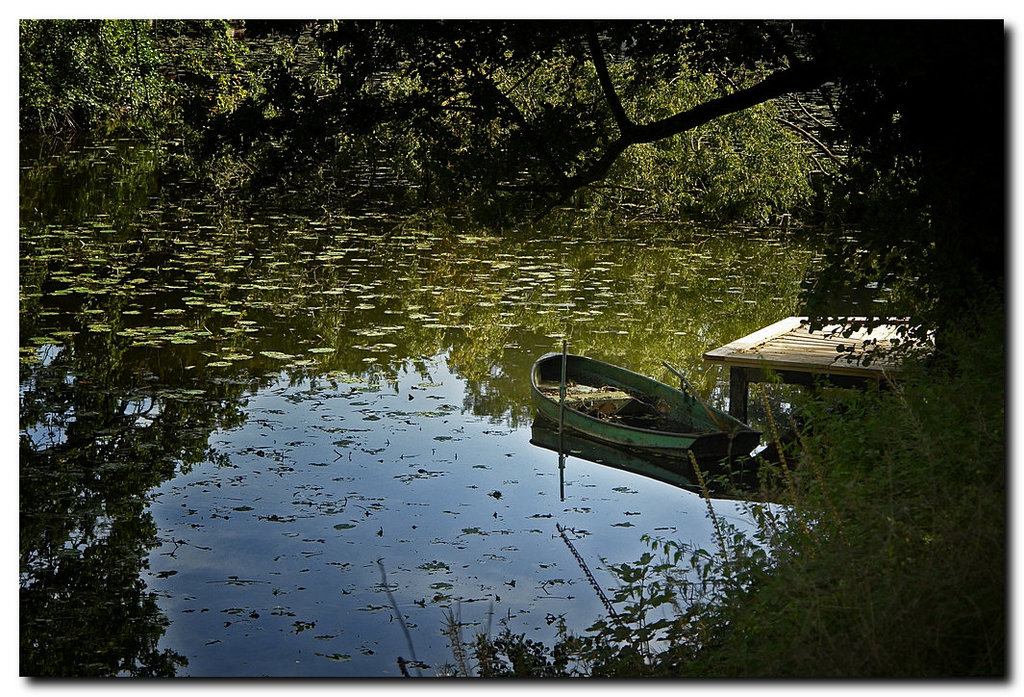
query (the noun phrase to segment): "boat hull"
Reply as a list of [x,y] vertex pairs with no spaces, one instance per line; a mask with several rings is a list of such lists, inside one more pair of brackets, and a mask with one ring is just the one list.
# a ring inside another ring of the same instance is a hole
[[549,352],[535,361],[531,374],[531,391],[534,404],[540,417],[590,438],[630,448],[668,454],[685,454],[689,451],[699,458],[747,456],[759,443],[761,434],[723,411],[708,407],[714,414],[713,418],[698,400],[682,391],[653,379],[614,365],[567,353],[565,371],[567,388],[566,407],[561,409],[559,393],[563,355]]

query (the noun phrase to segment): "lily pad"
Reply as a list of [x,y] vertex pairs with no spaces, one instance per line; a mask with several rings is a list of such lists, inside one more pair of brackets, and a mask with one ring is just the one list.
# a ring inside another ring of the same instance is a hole
[[297,357],[294,355],[285,353],[277,351],[260,351],[259,353],[264,356],[268,358],[280,360],[291,360]]

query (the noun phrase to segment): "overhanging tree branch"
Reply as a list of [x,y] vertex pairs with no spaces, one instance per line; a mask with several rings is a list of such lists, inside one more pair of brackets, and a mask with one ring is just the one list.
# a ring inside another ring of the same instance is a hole
[[788,93],[806,91],[820,86],[827,78],[827,71],[814,64],[804,64],[774,73],[755,85],[696,106],[691,109],[648,124],[636,126],[630,144],[657,141],[697,127],[723,115],[734,113]]
[[606,100],[618,127],[620,134],[624,136],[633,131],[635,124],[627,117],[618,95],[611,80],[600,44],[596,28],[593,22],[589,22],[587,26],[587,40],[593,64],[597,73],[598,79]]
[[774,73],[755,85],[698,105],[686,111],[646,124],[633,124],[614,141],[608,144],[598,159],[585,169],[569,177],[558,185],[547,188],[557,194],[559,202],[564,200],[576,190],[603,179],[620,155],[631,145],[658,141],[695,128],[722,116],[739,111],[789,93],[807,91],[818,87],[828,79],[830,73],[818,64],[806,63]]

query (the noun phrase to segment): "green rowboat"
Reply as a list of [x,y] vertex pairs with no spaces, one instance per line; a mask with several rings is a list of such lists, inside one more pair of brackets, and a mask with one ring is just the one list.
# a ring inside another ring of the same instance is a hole
[[531,374],[531,391],[539,416],[557,425],[563,422],[566,429],[596,440],[655,453],[684,455],[690,450],[697,458],[736,457],[748,455],[760,442],[761,434],[727,413],[709,406],[695,396],[624,368],[570,353],[565,355],[565,398],[563,411],[560,396],[563,353],[550,353],[542,356],[534,363]]

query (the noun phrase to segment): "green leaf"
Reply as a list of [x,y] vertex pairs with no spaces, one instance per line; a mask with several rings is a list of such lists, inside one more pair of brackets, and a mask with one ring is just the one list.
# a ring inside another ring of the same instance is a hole
[[264,356],[268,358],[280,360],[291,360],[297,357],[294,355],[276,351],[260,351],[259,353]]

